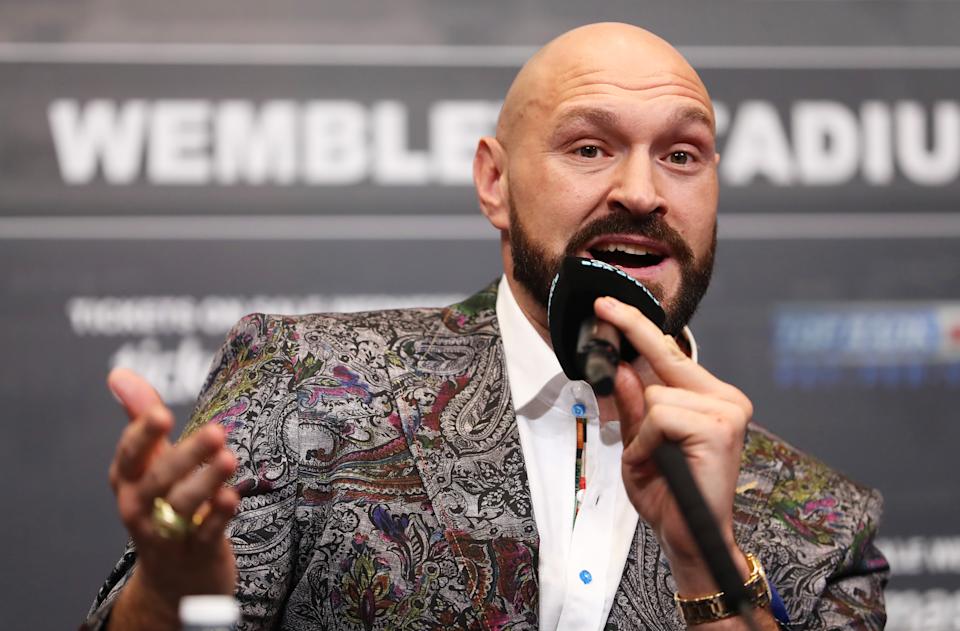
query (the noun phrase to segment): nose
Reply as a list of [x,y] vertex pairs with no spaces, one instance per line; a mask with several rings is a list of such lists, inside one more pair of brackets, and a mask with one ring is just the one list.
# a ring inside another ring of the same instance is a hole
[[612,210],[619,210],[637,214],[662,213],[666,211],[665,201],[660,192],[657,181],[656,166],[652,158],[648,154],[636,152],[623,159],[615,172],[615,179],[609,193],[608,204]]

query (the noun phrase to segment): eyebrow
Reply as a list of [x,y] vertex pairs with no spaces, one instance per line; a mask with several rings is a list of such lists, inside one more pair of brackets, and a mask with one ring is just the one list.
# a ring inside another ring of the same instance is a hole
[[565,127],[580,123],[584,123],[602,127],[609,127],[616,126],[620,119],[616,113],[610,110],[590,107],[580,107],[571,109],[563,114],[556,123],[555,129],[559,130]]
[[[554,127],[556,134],[562,133],[571,126],[578,124],[585,124],[600,127],[616,127],[621,119],[616,112],[607,109],[591,107],[578,107],[565,112],[557,121]],[[668,120],[668,127],[677,127],[689,124],[702,124],[713,133],[715,129],[713,119],[707,111],[700,107],[688,106],[673,112]]]
[[699,123],[704,125],[713,132],[715,130],[713,118],[703,109],[698,107],[684,107],[673,114],[670,119],[670,126],[679,126],[691,123]]

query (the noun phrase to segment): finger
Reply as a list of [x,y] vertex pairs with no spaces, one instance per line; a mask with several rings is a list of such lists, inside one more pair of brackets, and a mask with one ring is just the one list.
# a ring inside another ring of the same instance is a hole
[[638,355],[638,357],[632,362],[631,367],[636,371],[641,383],[644,388],[654,385],[663,385],[663,381],[656,373],[652,366],[642,355]]
[[164,404],[156,391],[147,381],[131,370],[124,368],[114,368],[107,377],[107,384],[109,389],[124,408],[131,421],[142,415],[151,408],[159,404]]
[[630,443],[626,445],[622,457],[622,461],[627,464],[642,464],[650,460],[656,447],[667,440],[681,443],[692,435],[696,426],[703,426],[707,421],[706,416],[701,413],[686,409],[667,405],[658,405],[650,408],[644,422],[634,435]]
[[740,425],[727,419],[676,406],[658,404],[648,408],[647,414],[630,443],[624,449],[623,462],[630,464],[641,464],[650,459],[656,447],[666,440],[678,443],[685,448],[686,455],[691,456],[690,449],[695,444],[710,445],[710,451],[716,453],[726,453],[732,450],[737,450],[742,444],[743,432]]
[[224,536],[224,532],[229,522],[233,517],[240,503],[240,498],[233,488],[221,487],[204,507],[205,514],[203,520],[194,535],[196,539],[202,542],[212,542]]
[[191,516],[195,514],[203,503],[214,495],[232,474],[236,467],[236,459],[230,451],[224,448],[214,455],[207,466],[201,468],[185,478],[175,483],[167,494],[166,499],[176,512],[184,516]]
[[645,404],[649,407],[659,404],[669,405],[686,408],[709,415],[717,415],[746,424],[750,419],[742,407],[724,399],[695,392],[690,390],[659,385],[648,385],[644,391]]
[[632,367],[622,361],[618,366],[615,377],[614,388],[614,397],[617,409],[623,444],[628,445],[636,433],[638,427],[644,417],[646,408],[644,396],[644,388],[639,377]]
[[603,297],[596,300],[594,305],[597,316],[618,328],[650,366],[664,384],[724,396],[729,386],[715,377],[708,371],[685,355],[673,338],[661,332],[659,328],[636,308],[609,297]]
[[159,456],[148,469],[140,481],[139,492],[140,496],[145,503],[152,503],[155,497],[165,496],[173,485],[215,454],[224,446],[224,431],[219,425],[207,425],[177,445],[172,447]]
[[124,430],[118,443],[114,460],[114,473],[120,480],[135,481],[142,476],[152,455],[167,441],[163,440],[173,428],[173,417],[166,407],[159,405],[152,408],[139,419],[131,422]]

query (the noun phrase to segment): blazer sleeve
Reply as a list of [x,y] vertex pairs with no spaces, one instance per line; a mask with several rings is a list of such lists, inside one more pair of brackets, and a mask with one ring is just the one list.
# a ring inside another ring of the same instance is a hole
[[861,485],[815,458],[799,450],[762,428],[752,425],[744,451],[744,492],[739,491],[735,503],[744,524],[753,524],[741,533],[744,550],[755,552],[761,559],[772,587],[776,592],[773,609],[781,627],[790,630],[882,630],[886,617],[883,591],[889,575],[889,566],[875,544],[883,500],[878,491]]
[[[882,498],[878,492],[870,491],[866,495],[860,517],[850,545],[843,552],[839,562],[832,574],[827,577],[825,588],[812,613],[811,620],[816,621],[817,628],[830,629],[845,629],[861,631],[882,631],[886,622],[884,595],[883,591],[889,577],[889,565],[875,544],[875,540],[882,507]],[[801,628],[788,625],[788,628]],[[804,623],[803,628],[810,628]]]
[[[229,482],[240,494],[241,504],[226,533],[236,553],[238,576],[237,597],[241,604],[242,618],[240,629],[270,628],[281,611],[292,580],[299,534],[296,521],[299,432],[296,395],[290,388],[291,377],[297,366],[297,337],[282,318],[254,314],[243,319],[234,326],[214,358],[211,369],[183,435],[188,435],[206,423],[220,423],[227,431],[227,442],[239,461],[237,471]],[[101,588],[81,629],[104,629],[117,597],[136,568],[136,550],[131,542]]]

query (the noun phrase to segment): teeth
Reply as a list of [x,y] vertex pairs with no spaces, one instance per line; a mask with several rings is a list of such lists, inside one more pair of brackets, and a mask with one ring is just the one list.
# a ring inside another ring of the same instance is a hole
[[633,255],[656,255],[656,252],[645,247],[636,245],[619,243],[607,243],[594,247],[595,250],[607,252],[620,252]]

